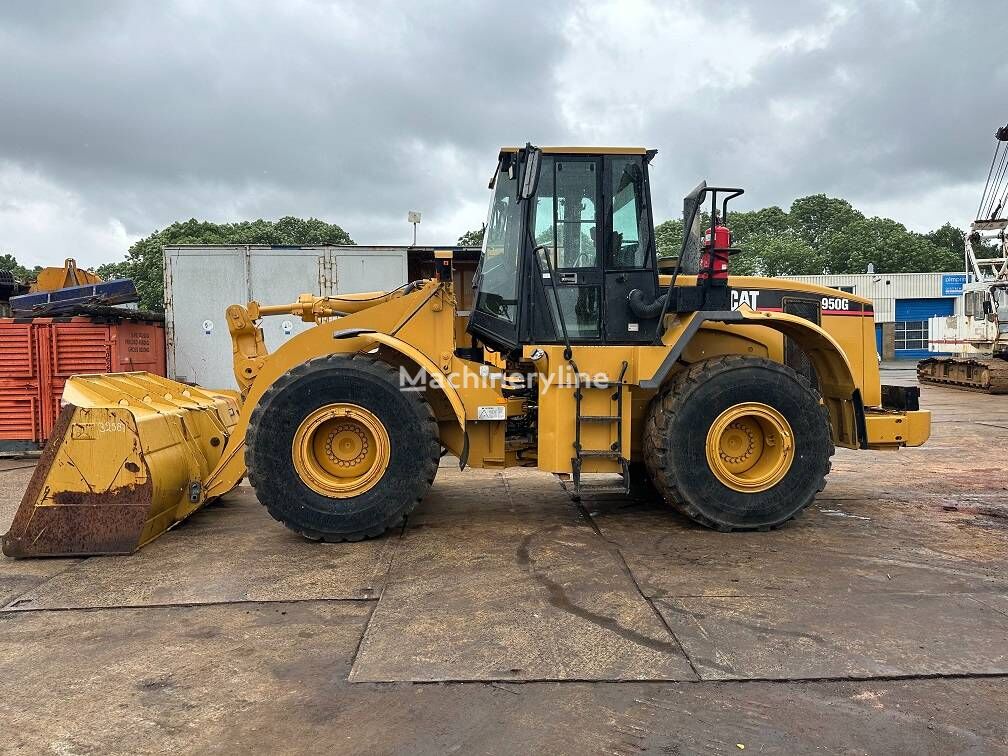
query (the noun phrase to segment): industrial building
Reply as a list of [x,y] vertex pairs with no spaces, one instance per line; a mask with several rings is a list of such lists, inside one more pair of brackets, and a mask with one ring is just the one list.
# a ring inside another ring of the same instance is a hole
[[883,359],[921,359],[929,356],[928,345],[928,318],[961,314],[963,306],[963,286],[966,281],[966,273],[945,272],[941,273],[880,273],[787,276],[789,279],[822,285],[871,299],[874,304],[876,327],[876,347]]

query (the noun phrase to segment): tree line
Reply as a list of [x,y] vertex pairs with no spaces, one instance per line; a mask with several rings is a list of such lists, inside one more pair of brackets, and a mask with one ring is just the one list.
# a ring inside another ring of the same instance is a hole
[[[877,273],[962,271],[964,231],[948,223],[926,234],[914,232],[892,219],[866,216],[843,199],[817,194],[796,199],[787,211],[777,206],[748,211],[729,212],[728,225],[733,233],[733,244],[743,251],[732,259],[732,271],[736,274],[774,276],[833,273],[864,273],[871,264]],[[314,218],[285,217],[275,221],[260,220],[234,223],[214,223],[192,219],[160,229],[131,245],[123,260],[98,266],[96,272],[104,278],[132,278],[137,286],[142,309],[163,310],[163,246],[191,244],[255,245],[349,245],[355,243],[342,227]],[[682,219],[669,219],[654,228],[659,257],[677,256],[682,240]],[[40,268],[30,269],[20,265],[11,253],[0,255],[0,269],[9,270],[21,281],[33,280]],[[466,232],[457,239],[460,246],[482,246],[483,228]],[[701,223],[705,229],[709,223],[706,214]]]
[[276,221],[261,220],[232,223],[215,223],[193,219],[175,223],[132,244],[124,260],[99,266],[95,272],[104,279],[132,278],[137,288],[141,308],[158,311],[164,310],[164,268],[163,247],[179,245],[273,245],[292,246],[315,245],[350,245],[354,243],[348,233],[337,225],[313,218],[284,217]]
[[33,281],[42,269],[42,266],[36,266],[32,269],[27,268],[19,263],[13,254],[7,253],[5,254],[0,254],[0,270],[6,271],[10,272],[15,279],[23,283]]
[[[775,206],[749,211],[729,212],[727,224],[732,233],[733,245],[742,251],[732,259],[732,272],[741,275],[781,276],[838,273],[865,273],[870,265],[880,273],[959,271],[963,268],[964,232],[950,223],[925,234],[908,230],[903,224],[889,218],[867,217],[843,199],[817,194],[796,199],[787,211]],[[655,226],[657,253],[662,259],[679,255],[683,236],[683,220],[669,219]],[[459,245],[481,246],[483,229],[468,232],[458,239]],[[709,216],[705,211],[701,219],[701,228],[709,227]]]
[[[924,234],[908,230],[903,224],[889,218],[867,217],[845,200],[818,194],[795,199],[788,211],[776,206],[749,211],[729,212],[727,224],[732,233],[733,246],[742,251],[732,259],[732,271],[737,274],[770,276],[865,273],[869,266],[880,273],[960,271],[963,267],[965,233],[950,223]],[[678,256],[682,238],[682,220],[674,219],[658,225],[655,231],[659,257]],[[710,224],[706,212],[701,222],[702,229]]]

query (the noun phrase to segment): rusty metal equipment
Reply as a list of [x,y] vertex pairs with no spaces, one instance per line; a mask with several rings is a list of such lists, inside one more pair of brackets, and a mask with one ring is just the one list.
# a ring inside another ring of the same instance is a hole
[[[60,404],[66,379],[75,374],[144,371],[164,377],[166,367],[164,329],[162,323],[121,317],[81,317],[12,319],[0,318],[0,452],[37,450],[52,434],[61,410]],[[140,314],[134,311],[132,316],[139,318]]]
[[51,267],[43,268],[38,274],[35,281],[30,287],[30,292],[44,292],[53,291],[65,288],[101,283],[102,278],[88,270],[78,268],[75,260],[67,257],[63,267]]
[[[459,308],[450,250],[436,250],[433,276],[389,291],[333,296],[303,295],[291,304],[229,306],[226,313],[240,398],[138,374],[77,377],[68,383],[60,436],[52,439],[3,546],[7,555],[127,553],[246,478],[273,517],[311,540],[344,541],[374,537],[395,526],[426,496],[444,453],[456,455],[462,468],[534,467],[556,475],[576,499],[600,491],[628,492],[634,480],[699,524],[720,530],[769,530],[796,516],[823,488],[834,448],[893,450],[926,442],[931,413],[919,409],[917,389],[880,386],[871,301],[819,286],[775,279],[731,276],[728,202],[742,190],[699,185],[684,199],[684,237],[673,274],[658,275],[648,168],[655,151],[638,148],[502,148],[491,185],[493,193],[471,309]],[[268,352],[261,320],[279,314],[315,324]],[[702,203],[715,221],[705,234],[699,221]]]
[[3,553],[9,556],[53,556],[91,554],[129,554],[170,528],[206,503],[202,483],[220,460],[238,418],[237,396],[184,386],[147,372],[73,376],[64,389],[65,405],[53,433],[55,441],[45,448],[9,532],[2,537]]
[[9,299],[28,292],[28,286],[21,281],[15,278],[11,271],[4,269],[0,269],[0,317],[8,317],[11,313]]

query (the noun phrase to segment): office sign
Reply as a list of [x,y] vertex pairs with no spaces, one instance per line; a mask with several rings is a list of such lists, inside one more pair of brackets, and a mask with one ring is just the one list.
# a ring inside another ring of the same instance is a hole
[[967,275],[964,273],[946,273],[942,275],[942,297],[953,296],[957,296],[963,294],[963,287],[967,280]]

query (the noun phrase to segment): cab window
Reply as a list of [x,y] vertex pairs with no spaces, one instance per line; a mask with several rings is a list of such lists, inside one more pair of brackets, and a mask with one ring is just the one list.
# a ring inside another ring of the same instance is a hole
[[533,226],[536,244],[546,246],[549,250],[553,267],[558,269],[589,268],[600,267],[600,242],[597,231],[598,181],[596,161],[544,157],[536,197]]
[[517,179],[509,177],[507,170],[501,169],[496,177],[494,195],[487,220],[480,271],[476,308],[489,315],[515,323],[517,319],[518,262],[520,217],[517,198]]
[[612,230],[608,251],[608,268],[642,268],[648,266],[646,226],[648,221],[643,201],[643,176],[642,161],[639,156],[611,157],[608,170],[611,202],[609,210],[610,226]]

